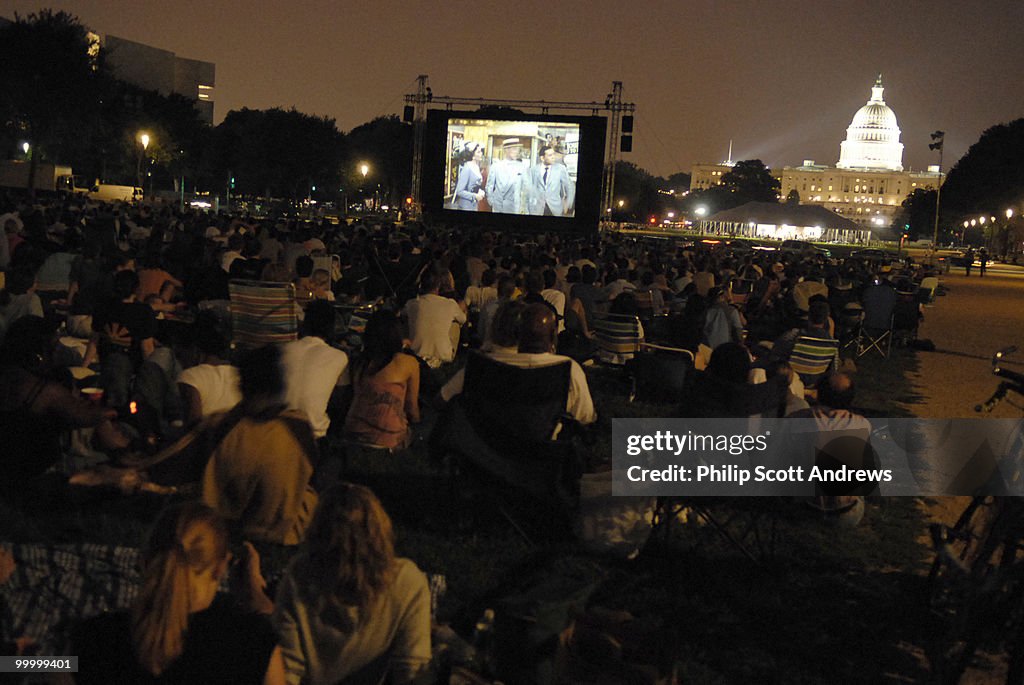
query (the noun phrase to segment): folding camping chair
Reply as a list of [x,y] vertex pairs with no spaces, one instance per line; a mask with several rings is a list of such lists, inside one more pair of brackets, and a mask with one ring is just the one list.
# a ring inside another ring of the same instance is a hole
[[324,270],[329,273],[332,285],[336,280],[335,275],[340,274],[341,268],[340,256],[336,254],[317,254],[312,257],[314,265],[314,270]]
[[[521,368],[501,363],[479,353],[471,352],[467,360],[463,392],[447,405],[430,437],[431,452],[446,462],[450,470],[453,497],[460,491],[456,484],[460,475],[467,475],[488,488],[488,500],[497,503],[499,510],[525,539],[531,540],[521,522],[530,512],[548,514],[545,527],[561,519],[567,529],[578,501],[581,468],[567,427],[574,422],[566,413],[571,367],[569,362],[542,367]],[[526,510],[514,514],[514,501],[525,496],[530,500]]]
[[922,279],[918,292],[918,301],[922,304],[929,304],[933,302],[939,286],[939,278],[935,276],[930,276]]
[[837,336],[840,344],[840,350],[844,351],[848,348],[855,345],[859,337],[860,331],[864,316],[863,306],[858,302],[852,301],[845,304],[840,311],[839,319],[837,323],[838,332]]
[[910,293],[898,299],[893,312],[893,337],[897,344],[903,346],[909,346],[918,336],[918,331],[921,319],[920,304],[915,293]]
[[595,314],[594,319],[590,326],[594,333],[594,340],[598,349],[598,359],[604,363],[621,366],[633,358],[640,349],[644,341],[643,331],[638,316],[615,314]]
[[678,403],[682,397],[694,367],[694,354],[686,349],[647,343],[643,343],[639,354],[634,357],[632,368],[632,388],[628,399],[647,402],[662,403]]
[[298,334],[298,309],[294,285],[290,283],[238,280],[231,280],[229,284],[229,289],[232,331],[232,341],[237,347],[248,348],[259,347],[266,344],[287,342],[296,339]]
[[865,289],[862,295],[862,300],[864,316],[860,326],[856,341],[857,357],[862,356],[873,349],[887,359],[891,350],[894,311],[899,297],[893,287],[877,283]]

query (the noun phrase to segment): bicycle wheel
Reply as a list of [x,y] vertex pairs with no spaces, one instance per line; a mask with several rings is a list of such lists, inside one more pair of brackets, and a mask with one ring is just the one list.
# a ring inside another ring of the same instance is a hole
[[[1020,570],[1015,565],[1021,537],[1021,505],[1013,498],[978,497],[972,500],[956,524],[937,548],[938,553],[933,568],[930,603],[945,627],[931,644],[929,659],[937,682],[957,683],[969,665],[978,647],[988,642],[1003,644],[1007,626],[1015,626],[1020,622],[1019,609],[1021,593]],[[1017,651],[1011,639],[1011,655]],[[1016,638],[1018,633],[1014,630],[1009,633]]]
[[[961,577],[967,569],[973,568],[983,545],[997,516],[999,506],[995,498],[978,496],[972,499],[952,527],[947,528],[939,524],[932,525],[932,535],[937,554],[929,571],[928,582],[930,603],[935,606],[949,590],[950,576]],[[954,569],[950,567],[955,564],[958,568]]]

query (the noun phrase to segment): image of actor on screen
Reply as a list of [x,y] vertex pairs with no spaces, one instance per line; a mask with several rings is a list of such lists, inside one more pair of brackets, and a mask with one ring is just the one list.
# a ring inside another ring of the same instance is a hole
[[484,199],[485,193],[482,188],[483,182],[483,177],[480,167],[480,162],[483,157],[483,151],[479,143],[467,142],[463,147],[463,154],[459,157],[462,161],[453,199],[454,208],[460,210],[477,211],[479,202]]
[[553,146],[546,145],[541,149],[540,162],[531,168],[529,176],[530,194],[528,204],[529,214],[537,216],[571,216],[575,197],[575,185],[571,179],[566,166],[556,161],[556,153]]
[[527,170],[520,158],[522,150],[521,141],[517,138],[508,138],[502,142],[503,158],[493,161],[489,168],[486,189],[486,196],[492,212],[498,213],[517,214],[524,214],[523,199],[524,176]]

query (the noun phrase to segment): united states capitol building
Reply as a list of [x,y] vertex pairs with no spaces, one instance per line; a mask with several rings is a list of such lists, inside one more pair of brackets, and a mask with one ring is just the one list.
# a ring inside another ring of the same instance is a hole
[[[884,101],[882,80],[880,74],[871,90],[871,98],[855,114],[847,130],[847,139],[840,144],[840,159],[834,167],[816,164],[813,160],[805,160],[802,165],[772,171],[781,184],[780,196],[785,199],[793,189],[798,193],[801,203],[823,206],[866,228],[878,229],[890,226],[907,195],[919,188],[935,189],[943,177],[937,165],[921,172],[905,171],[902,163],[904,146],[900,141],[901,132],[894,112]],[[704,189],[721,183],[721,176],[729,171],[729,162],[721,164],[697,164],[692,169],[690,190]]]

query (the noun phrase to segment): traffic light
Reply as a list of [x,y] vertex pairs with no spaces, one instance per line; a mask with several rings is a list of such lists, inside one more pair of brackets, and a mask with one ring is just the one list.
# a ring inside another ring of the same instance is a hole
[[236,185],[236,180],[234,176],[230,176],[230,187],[231,189],[235,189]]

